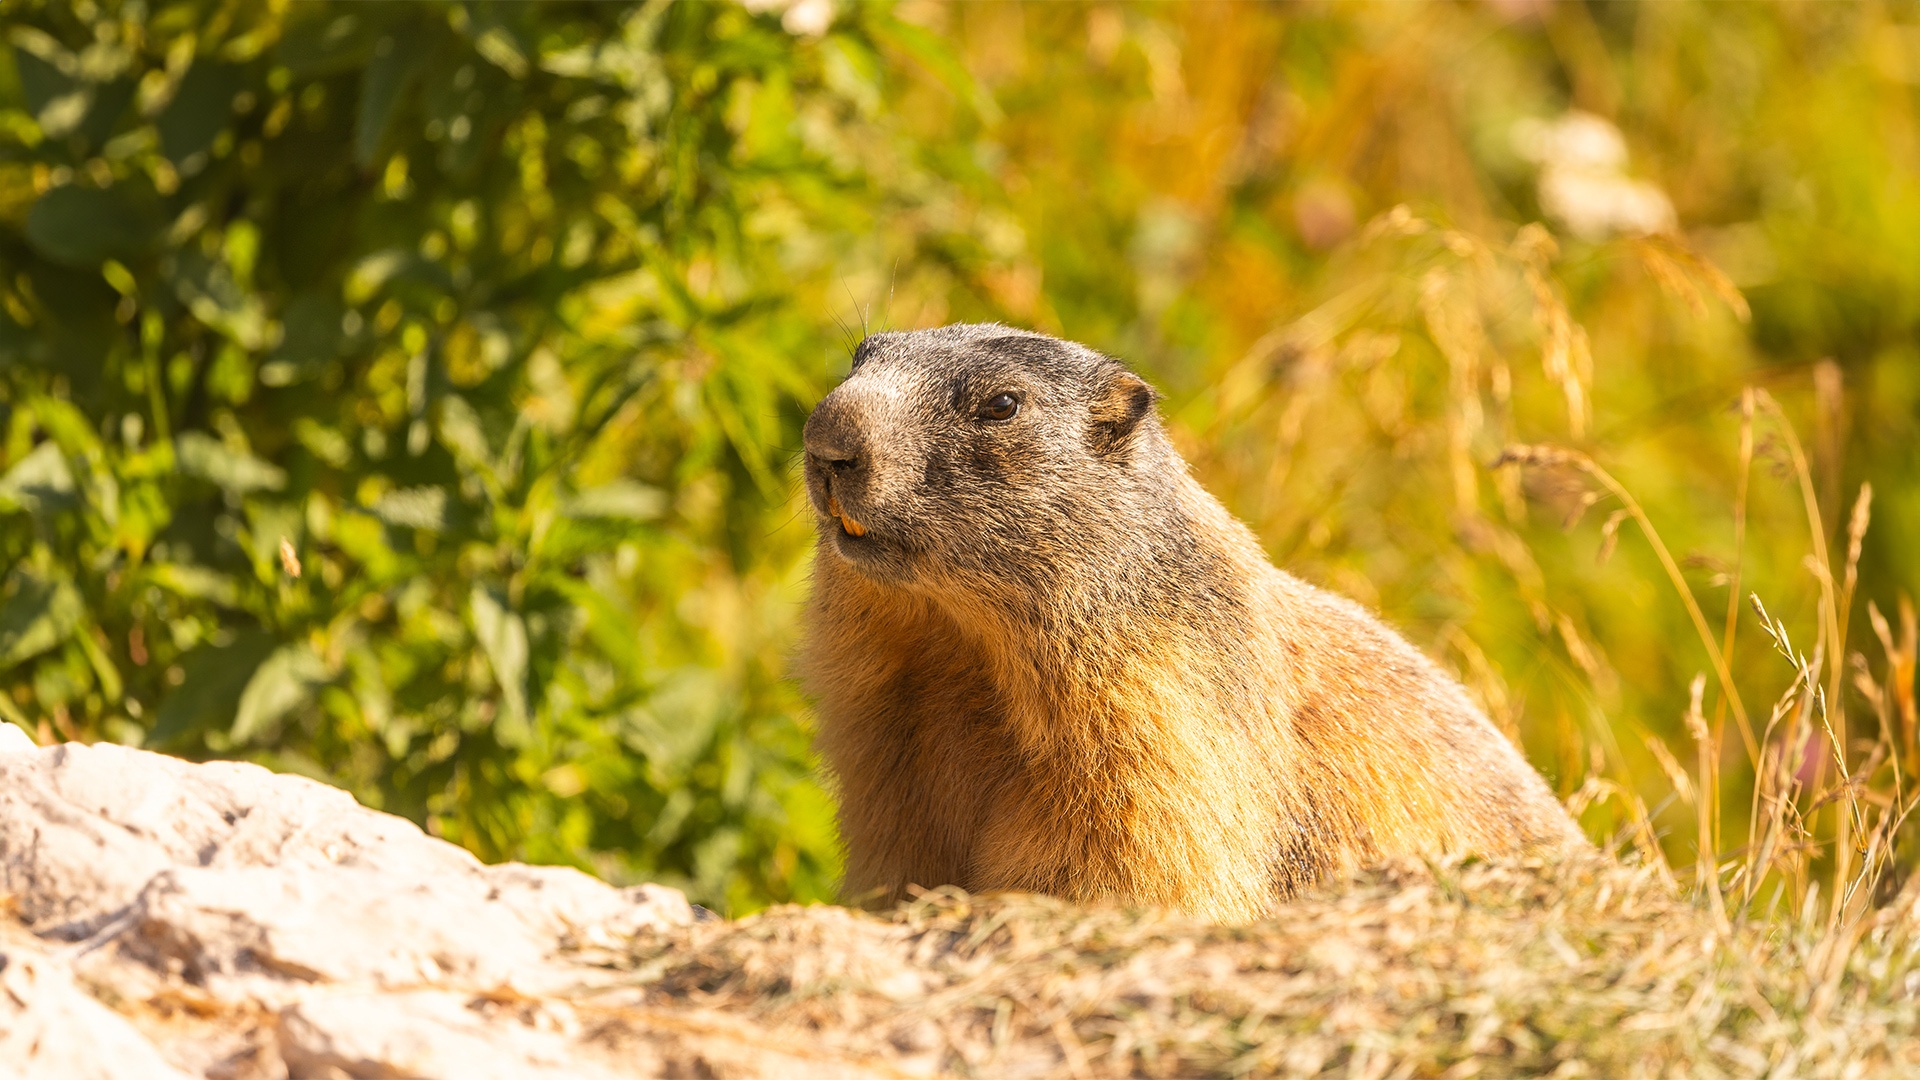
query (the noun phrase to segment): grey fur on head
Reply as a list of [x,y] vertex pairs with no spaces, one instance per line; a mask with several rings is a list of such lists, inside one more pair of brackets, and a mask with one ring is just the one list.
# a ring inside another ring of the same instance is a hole
[[[1153,409],[1154,391],[1119,362],[1084,346],[996,324],[963,324],[922,331],[876,333],[858,344],[849,378],[820,402],[805,426],[806,474],[809,495],[838,551],[863,572],[899,583],[932,584],[1004,574],[1015,568],[1045,573],[1045,554],[1065,539],[1112,542],[1138,533],[1141,513],[1166,501],[1163,462],[1172,454]],[[1002,420],[982,411],[1004,395],[1016,411]]]

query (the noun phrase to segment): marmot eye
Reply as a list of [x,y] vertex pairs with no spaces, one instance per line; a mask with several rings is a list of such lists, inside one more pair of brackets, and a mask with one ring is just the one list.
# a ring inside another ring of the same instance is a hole
[[982,418],[997,421],[1009,420],[1019,412],[1019,401],[1013,394],[1001,393],[989,399],[981,406],[979,414]]

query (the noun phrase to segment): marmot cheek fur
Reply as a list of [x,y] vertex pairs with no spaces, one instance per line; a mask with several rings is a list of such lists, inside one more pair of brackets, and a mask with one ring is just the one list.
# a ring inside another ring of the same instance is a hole
[[1312,883],[1390,855],[1493,854],[1586,842],[1543,781],[1450,677],[1359,606],[1276,570],[1252,534],[1194,481],[1155,416],[1153,389],[1114,360],[1075,344],[994,324],[870,335],[856,350],[852,374],[816,407],[805,428],[806,482],[820,530],[804,657],[805,678],[819,705],[818,746],[838,788],[849,897],[896,899],[911,885],[1038,891],[1071,899],[1164,907],[1219,920],[1249,919]]

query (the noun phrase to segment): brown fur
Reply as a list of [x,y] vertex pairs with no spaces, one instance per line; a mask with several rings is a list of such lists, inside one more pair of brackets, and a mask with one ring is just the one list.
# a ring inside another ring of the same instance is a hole
[[[1151,389],[1112,360],[1073,344],[991,325],[869,337],[847,382],[821,403],[807,425],[808,485],[822,527],[804,665],[819,706],[818,746],[838,787],[848,895],[898,898],[908,885],[1031,890],[1078,900],[1161,906],[1221,920],[1252,918],[1306,886],[1390,855],[1490,854],[1585,842],[1544,783],[1450,677],[1357,605],[1274,569],[1252,534],[1191,478],[1153,415]],[[986,418],[982,403],[1005,391],[1019,396],[1019,413],[1004,423]]]

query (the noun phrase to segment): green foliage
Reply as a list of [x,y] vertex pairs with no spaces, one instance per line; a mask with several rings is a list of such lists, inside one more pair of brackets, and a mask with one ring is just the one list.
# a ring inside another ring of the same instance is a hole
[[664,879],[731,909],[831,893],[837,866],[828,800],[811,777],[801,705],[783,670],[804,531],[788,530],[786,448],[840,356],[799,282],[832,283],[820,267],[890,188],[866,167],[886,160],[876,39],[892,26],[880,12],[808,41],[733,5],[69,3],[8,5],[0,92],[0,713],[64,737],[113,738],[186,754],[244,757],[329,779],[486,856],[576,863],[620,879]]

